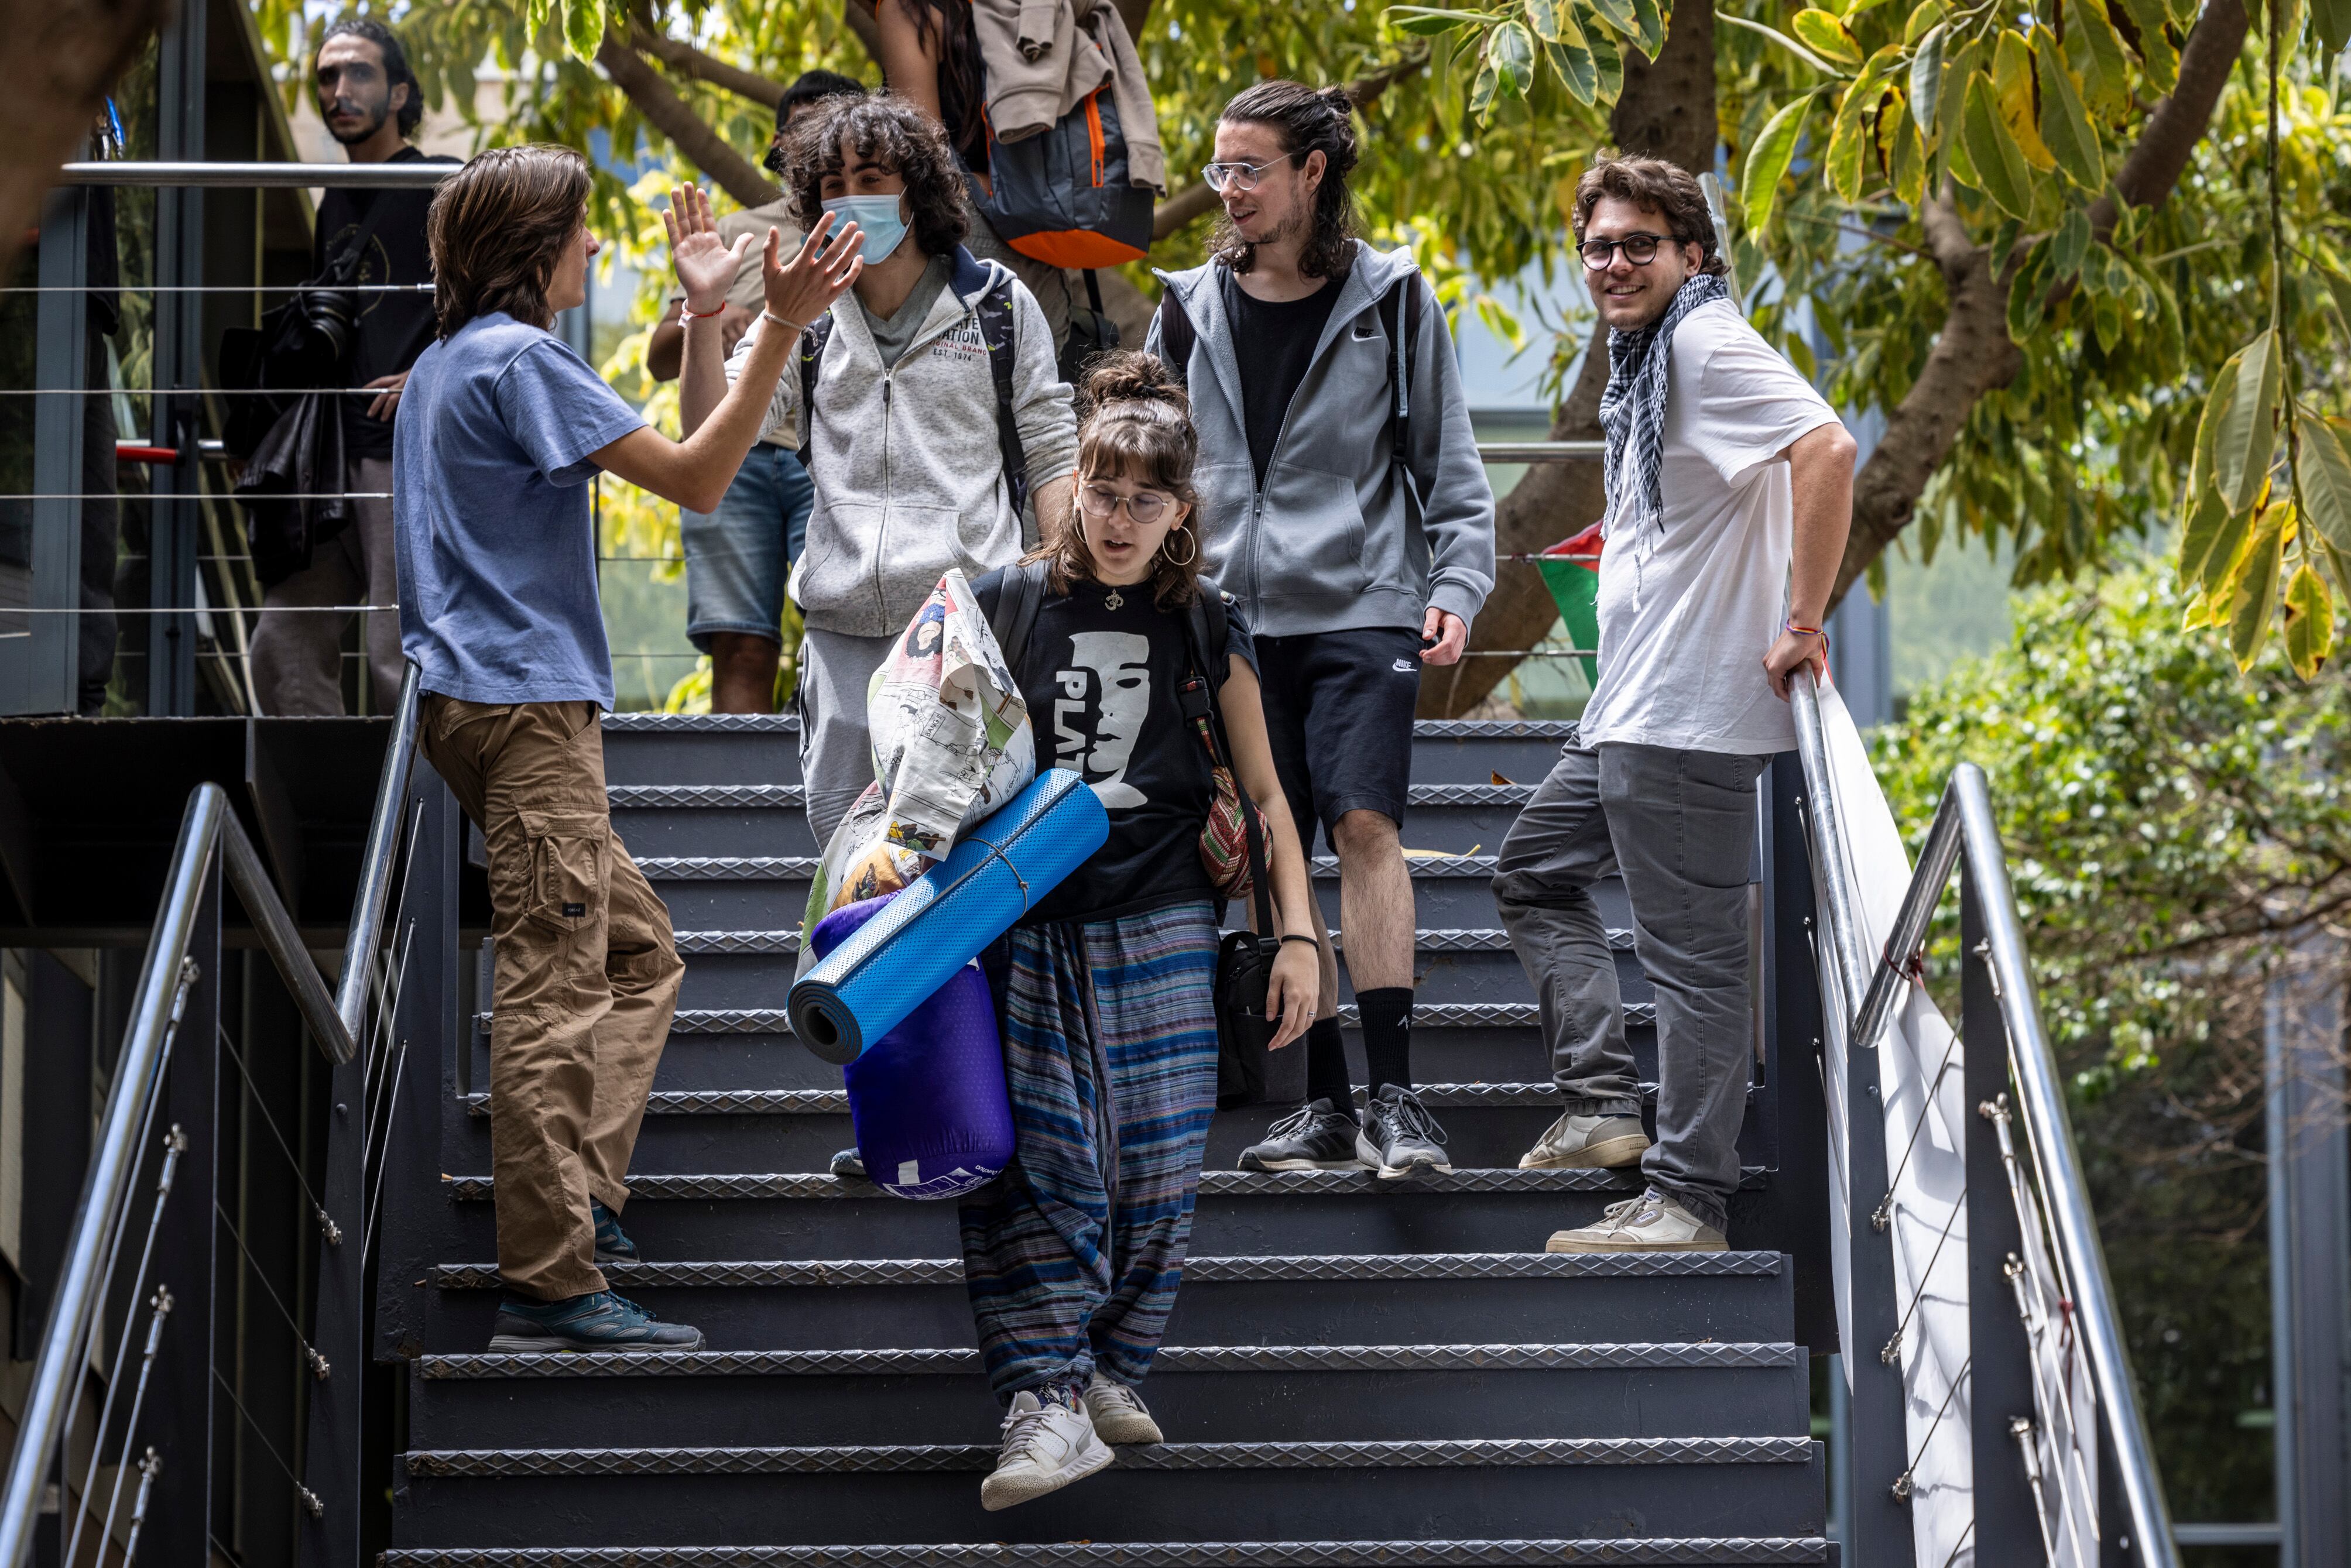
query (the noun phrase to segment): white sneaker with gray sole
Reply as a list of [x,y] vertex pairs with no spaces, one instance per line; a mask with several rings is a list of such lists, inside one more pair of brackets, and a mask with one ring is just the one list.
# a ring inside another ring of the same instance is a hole
[[1035,1393],[1024,1390],[1017,1395],[1004,1420],[998,1465],[982,1484],[983,1509],[995,1512],[1045,1495],[1095,1473],[1113,1463],[1114,1452],[1097,1435],[1092,1422],[1083,1411],[1056,1400],[1040,1401]]
[[1617,1115],[1587,1115],[1570,1113],[1562,1115],[1519,1162],[1520,1168],[1534,1170],[1629,1167],[1637,1165],[1651,1144],[1638,1117]]
[[1096,1435],[1104,1442],[1113,1445],[1155,1444],[1164,1441],[1162,1431],[1133,1387],[1103,1378],[1097,1373],[1084,1390],[1082,1401]]
[[1652,1190],[1607,1207],[1600,1221],[1591,1226],[1557,1232],[1549,1239],[1546,1250],[1552,1253],[1636,1252],[1641,1253],[1729,1251],[1724,1233],[1699,1221],[1674,1200]]

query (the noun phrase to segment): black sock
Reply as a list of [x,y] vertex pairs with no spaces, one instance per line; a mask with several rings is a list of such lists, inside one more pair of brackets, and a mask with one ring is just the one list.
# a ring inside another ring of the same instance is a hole
[[1368,1092],[1375,1095],[1384,1085],[1393,1082],[1403,1090],[1413,1087],[1409,1064],[1409,1028],[1415,992],[1411,988],[1383,988],[1356,993],[1368,1069]]
[[1315,1020],[1307,1032],[1305,1045],[1308,1054],[1307,1100],[1327,1100],[1335,1113],[1353,1115],[1353,1089],[1338,1020],[1334,1018]]

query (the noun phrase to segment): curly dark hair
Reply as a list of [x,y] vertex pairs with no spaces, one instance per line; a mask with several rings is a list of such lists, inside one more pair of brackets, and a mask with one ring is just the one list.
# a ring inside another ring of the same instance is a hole
[[1729,272],[1728,261],[1719,254],[1712,215],[1698,181],[1682,167],[1667,161],[1647,156],[1604,155],[1580,177],[1574,199],[1573,230],[1579,245],[1583,242],[1593,209],[1604,196],[1626,201],[1662,218],[1676,243],[1698,245],[1702,252],[1699,273],[1721,276]]
[[[1158,356],[1136,350],[1113,350],[1097,356],[1087,370],[1079,394],[1083,411],[1076,478],[1081,486],[1090,478],[1124,477],[1170,495],[1186,509],[1194,547],[1180,564],[1169,557],[1165,545],[1176,537],[1173,529],[1150,565],[1155,602],[1163,609],[1188,606],[1197,595],[1201,514],[1192,479],[1199,444],[1185,388]],[[1093,579],[1096,568],[1074,499],[1071,524],[1025,559],[1047,564],[1049,589],[1066,594],[1071,579]]]
[[[1347,179],[1359,160],[1352,118],[1353,99],[1343,85],[1317,89],[1291,81],[1272,79],[1249,88],[1229,101],[1219,118],[1221,123],[1262,123],[1275,128],[1287,152],[1301,170],[1310,152],[1322,152],[1327,162],[1315,195],[1311,229],[1298,262],[1301,275],[1311,277],[1343,277],[1352,267],[1354,254],[1353,206]],[[1211,254],[1238,273],[1249,272],[1254,265],[1256,246],[1242,241],[1221,216],[1211,237]]]
[[949,256],[967,235],[969,225],[963,171],[939,126],[908,99],[885,92],[868,95],[835,97],[803,117],[788,132],[785,177],[797,224],[810,234],[822,214],[822,184],[827,176],[843,173],[843,146],[852,149],[856,158],[879,163],[904,177],[913,241],[926,256]]

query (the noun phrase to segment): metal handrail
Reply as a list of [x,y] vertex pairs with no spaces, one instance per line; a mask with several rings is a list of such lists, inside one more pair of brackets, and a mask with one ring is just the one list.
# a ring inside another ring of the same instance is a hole
[[428,189],[437,186],[463,165],[450,162],[293,163],[131,161],[69,162],[59,168],[58,183],[70,185],[127,187],[285,188]]
[[342,1028],[333,1040],[338,1062],[350,1061],[362,1031],[372,956],[381,936],[400,834],[402,801],[412,771],[416,747],[421,701],[420,671],[413,663],[406,663],[363,854],[332,1011]]
[[[1855,888],[1842,836],[1815,684],[1807,670],[1789,684],[1799,748],[1822,881],[1829,891],[1823,914],[1849,989],[1859,990],[1861,974],[1871,976],[1865,990],[1844,999],[1854,1023],[1846,1035],[1849,1054],[1874,1050],[1961,855],[1981,897],[1988,960],[2009,1041],[2009,1063],[2017,1089],[2015,1110],[2039,1154],[2046,1208],[2074,1290],[2074,1310],[2088,1349],[2092,1379],[2116,1463],[2135,1549],[2147,1568],[2178,1568],[2179,1555],[2152,1443],[2141,1412],[2113,1291],[2072,1132],[2053,1053],[2049,1046],[1985,775],[1972,762],[1959,765],[1947,787],[1881,959],[1873,968],[1866,960],[1854,904]],[[1876,1195],[1849,1194],[1849,1211],[1866,1212]]]

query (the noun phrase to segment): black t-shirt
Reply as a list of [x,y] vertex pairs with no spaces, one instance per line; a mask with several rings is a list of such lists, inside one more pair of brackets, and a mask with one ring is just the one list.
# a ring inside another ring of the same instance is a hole
[[1328,279],[1315,293],[1295,301],[1270,302],[1254,298],[1239,287],[1228,267],[1217,270],[1241,381],[1245,430],[1258,483],[1261,487],[1290,403],[1305,374],[1340,290],[1337,279]]
[[[1036,904],[1021,924],[1104,918],[1215,895],[1199,859],[1196,841],[1215,798],[1210,759],[1196,731],[1183,720],[1176,689],[1188,669],[1185,610],[1159,611],[1146,584],[1113,591],[1087,580],[1073,583],[1068,596],[1043,593],[1016,678],[1028,706],[1040,770],[1059,766],[1081,773],[1102,799],[1111,822],[1106,845]],[[1255,665],[1253,642],[1238,613],[1228,613],[1226,652]],[[973,584],[982,612],[994,615],[1002,575],[994,572]]]
[[[375,203],[388,203],[351,281],[366,285],[426,283],[432,279],[425,219],[434,192],[428,190],[355,190],[329,187],[319,204],[314,237],[314,277],[346,256]],[[434,300],[431,292],[364,292],[355,296],[360,325],[346,380],[352,386],[410,369],[434,335]],[[344,440],[348,455],[389,458],[392,450],[392,423],[368,416],[369,398],[352,396],[343,399]],[[431,159],[413,146],[401,149],[389,162],[458,162],[450,158]]]

